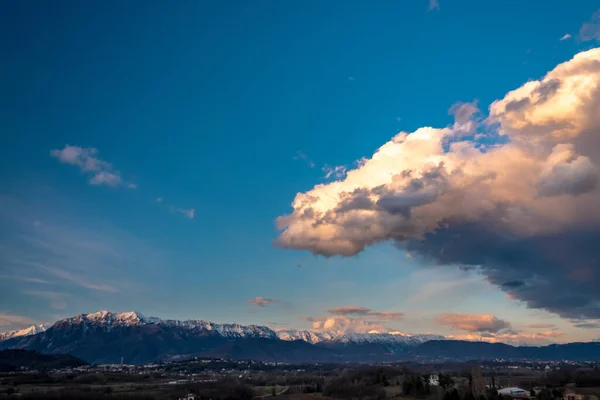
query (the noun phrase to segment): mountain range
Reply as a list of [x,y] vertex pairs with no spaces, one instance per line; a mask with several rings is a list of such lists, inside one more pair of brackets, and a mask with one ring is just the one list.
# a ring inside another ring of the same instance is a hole
[[0,336],[0,349],[25,349],[51,354],[68,354],[93,363],[124,363],[134,364],[192,356],[294,362],[335,362],[452,361],[480,359],[600,360],[600,343],[579,343],[533,347],[450,340],[438,335],[412,335],[399,332],[385,333],[350,334],[293,330],[276,330],[260,325],[219,324],[200,320],[168,320],[145,316],[137,312],[117,313],[101,311],[90,314],[82,314],[58,321],[49,327],[36,327]]

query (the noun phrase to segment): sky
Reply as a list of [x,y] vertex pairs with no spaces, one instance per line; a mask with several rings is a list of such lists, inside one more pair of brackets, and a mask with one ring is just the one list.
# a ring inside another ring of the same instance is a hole
[[3,2],[0,12],[0,239],[0,332],[105,309],[117,312],[135,310],[151,316],[346,332],[393,331],[442,334],[458,338],[539,344],[600,339],[600,288],[598,186],[600,112],[600,12],[596,1],[518,0],[317,1],[127,1],[95,1],[51,3]]

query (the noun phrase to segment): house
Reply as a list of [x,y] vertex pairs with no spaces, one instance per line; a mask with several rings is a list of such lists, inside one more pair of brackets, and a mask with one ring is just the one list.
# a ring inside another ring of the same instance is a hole
[[567,392],[566,391],[563,398],[566,400],[582,400],[583,396],[570,391]]
[[433,374],[429,376],[429,380],[428,381],[430,386],[439,386],[439,375],[435,375]]
[[516,387],[507,387],[509,388],[505,388],[498,390],[498,393],[504,396],[504,395],[509,396],[513,398],[526,398],[530,396],[530,392],[520,388]]

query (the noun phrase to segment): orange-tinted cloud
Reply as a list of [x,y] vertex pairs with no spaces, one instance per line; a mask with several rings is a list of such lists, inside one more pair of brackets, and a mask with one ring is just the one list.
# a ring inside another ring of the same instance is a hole
[[276,303],[281,301],[280,300],[276,298],[268,298],[260,296],[256,296],[254,299],[248,300],[246,302],[253,305],[261,307],[265,307],[272,303]]
[[327,310],[330,314],[337,315],[366,315],[372,311],[371,309],[363,307],[357,306],[341,306],[343,307],[338,307]]
[[466,331],[469,332],[490,332],[494,333],[511,327],[510,323],[506,321],[489,314],[478,314],[456,313],[448,313],[436,316],[436,322],[441,325],[449,326],[453,329]]
[[524,325],[525,328],[538,329],[551,329],[556,327],[556,325],[555,324],[543,323],[532,323],[534,324],[530,324]]
[[487,333],[479,334],[473,333],[449,335],[448,338],[458,340],[479,341],[483,341],[491,343],[505,343],[515,345],[543,345],[555,342],[557,338],[563,337],[564,332],[560,331],[549,331],[533,333],[510,331],[499,333]]
[[[377,243],[393,240],[412,254],[430,257],[441,265],[466,265],[477,267],[490,282],[530,308],[544,309],[568,318],[600,318],[600,269],[597,262],[597,238],[600,234],[600,120],[600,49],[592,49],[576,55],[570,60],[557,66],[541,79],[529,81],[490,105],[485,118],[474,104],[463,103],[452,109],[456,123],[440,128],[425,126],[410,132],[401,131],[338,181],[315,185],[310,191],[297,194],[292,204],[293,212],[276,220],[281,233],[276,241],[279,246],[309,251],[315,254],[352,256]],[[585,29],[586,36],[593,37],[593,23]],[[569,275],[574,266],[581,269]]]
[[399,312],[387,311],[380,312],[374,311],[368,308],[359,306],[344,306],[326,310],[331,314],[339,316],[359,316],[365,318],[377,320],[399,320],[404,317],[404,313]]

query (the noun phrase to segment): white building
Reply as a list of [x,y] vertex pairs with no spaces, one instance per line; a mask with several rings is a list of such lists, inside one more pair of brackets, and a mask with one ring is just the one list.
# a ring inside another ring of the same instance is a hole
[[429,385],[432,386],[439,386],[439,376],[433,374],[429,376]]
[[525,398],[529,397],[530,394],[531,393],[523,389],[516,387],[507,387],[509,388],[505,388],[498,390],[498,393],[502,395],[506,395],[515,398]]

